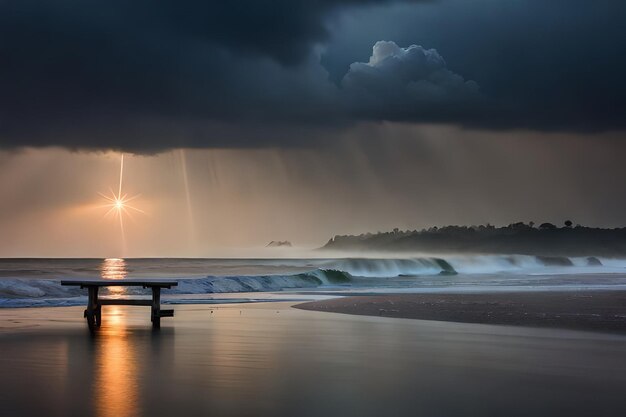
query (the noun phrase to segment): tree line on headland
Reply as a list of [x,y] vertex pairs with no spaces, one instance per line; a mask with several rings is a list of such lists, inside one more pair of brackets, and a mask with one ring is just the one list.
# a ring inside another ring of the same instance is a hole
[[330,239],[321,249],[351,251],[379,251],[412,252],[510,254],[578,256],[612,256],[617,257],[626,256],[626,228],[595,228],[578,225],[574,226],[569,219],[560,227],[551,223],[543,223],[537,226],[532,222],[526,223],[520,222],[501,227],[490,225],[432,227],[428,229],[403,231],[398,229],[388,232],[366,233],[359,235],[339,235]]

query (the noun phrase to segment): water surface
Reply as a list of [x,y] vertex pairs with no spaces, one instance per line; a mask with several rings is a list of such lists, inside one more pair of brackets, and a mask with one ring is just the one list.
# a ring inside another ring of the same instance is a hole
[[280,302],[250,305],[206,306],[176,306],[176,317],[164,320],[161,332],[151,332],[146,308],[105,306],[103,327],[95,339],[87,335],[80,308],[3,309],[0,316],[0,397],[4,416],[40,415],[53,416],[81,415],[112,416],[388,416],[620,416],[626,404],[626,337],[606,334],[353,316],[295,310]]

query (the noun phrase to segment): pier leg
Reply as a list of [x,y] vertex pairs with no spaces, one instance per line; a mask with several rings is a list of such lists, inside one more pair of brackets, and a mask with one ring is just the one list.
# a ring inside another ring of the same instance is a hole
[[161,287],[152,287],[152,296],[151,319],[154,330],[160,328],[160,319],[161,318],[160,311],[160,293]]
[[86,319],[89,330],[93,332],[98,324],[96,323],[101,321],[98,316],[100,315],[99,308],[100,308],[98,300],[98,287],[90,286],[88,289],[88,304],[86,309],[84,315]]

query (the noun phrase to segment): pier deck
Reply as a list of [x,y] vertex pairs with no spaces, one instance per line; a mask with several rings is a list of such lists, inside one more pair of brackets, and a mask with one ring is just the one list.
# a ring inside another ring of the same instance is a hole
[[[69,286],[79,286],[88,290],[88,300],[87,307],[84,313],[90,332],[93,332],[102,325],[102,317],[101,313],[103,305],[118,305],[151,306],[151,321],[154,329],[160,328],[160,321],[161,317],[174,317],[174,310],[161,310],[160,303],[161,289],[168,289],[179,284],[175,281],[151,280],[63,280],[60,285]],[[145,288],[150,288],[152,293],[152,299],[99,299],[98,295],[100,287],[109,287],[111,286],[121,286],[125,287],[138,286]]]

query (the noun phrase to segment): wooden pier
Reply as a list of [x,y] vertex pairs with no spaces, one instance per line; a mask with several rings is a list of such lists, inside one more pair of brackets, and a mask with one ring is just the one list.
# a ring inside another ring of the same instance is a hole
[[[118,305],[151,306],[151,320],[153,328],[157,329],[160,328],[160,321],[161,317],[174,317],[174,310],[162,310],[160,306],[161,289],[168,289],[179,284],[175,281],[149,280],[140,280],[136,281],[124,280],[63,280],[60,285],[69,286],[79,286],[88,290],[88,300],[87,307],[84,313],[90,332],[93,332],[102,325],[102,305]],[[121,286],[125,287],[138,286],[145,288],[150,288],[152,293],[152,299],[98,299],[99,287]]]

